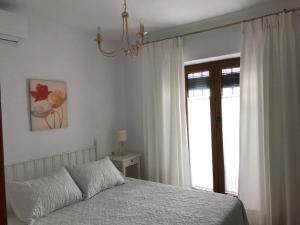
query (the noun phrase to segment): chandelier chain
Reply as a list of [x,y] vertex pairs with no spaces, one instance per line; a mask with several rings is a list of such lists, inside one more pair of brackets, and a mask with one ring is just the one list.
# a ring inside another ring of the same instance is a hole
[[127,9],[127,4],[126,0],[124,0],[124,3],[123,8],[125,12]]

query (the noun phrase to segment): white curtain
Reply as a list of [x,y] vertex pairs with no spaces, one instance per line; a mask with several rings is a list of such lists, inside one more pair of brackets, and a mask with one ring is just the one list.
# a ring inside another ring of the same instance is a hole
[[182,38],[174,39],[148,44],[143,48],[142,55],[143,100],[143,112],[145,172],[148,179],[153,181],[185,187],[191,187],[187,131],[185,108],[185,88]]
[[250,225],[295,225],[300,224],[299,201],[299,177],[300,172],[299,163],[300,139],[299,120],[300,113],[299,108],[299,91],[300,85],[296,69],[295,38],[292,17],[292,13],[283,13],[243,24],[243,37],[241,55],[241,79],[240,83],[241,93],[240,148],[240,163],[239,196],[245,206],[248,216]]

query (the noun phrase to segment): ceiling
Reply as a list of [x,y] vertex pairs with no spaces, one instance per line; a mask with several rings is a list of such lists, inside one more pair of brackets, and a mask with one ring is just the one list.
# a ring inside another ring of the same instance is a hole
[[[131,28],[137,29],[138,23],[141,22],[145,24],[147,30],[151,32],[157,31],[164,28],[169,28],[198,21],[205,19],[230,13],[248,8],[263,3],[280,0],[147,0],[127,0],[128,8],[130,19],[129,23]],[[35,13],[64,24],[70,26],[78,28],[85,32],[91,33],[96,31],[96,27],[100,25],[104,33],[112,38],[120,36],[121,20],[121,15],[123,0],[0,0],[0,7],[9,10],[22,10],[28,13]]]

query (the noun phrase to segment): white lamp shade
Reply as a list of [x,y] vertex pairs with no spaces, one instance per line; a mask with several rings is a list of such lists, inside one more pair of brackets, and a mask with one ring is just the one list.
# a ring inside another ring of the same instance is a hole
[[117,133],[116,137],[117,135],[117,141],[120,142],[126,142],[127,140],[127,134],[126,130],[122,129],[124,130],[118,130]]

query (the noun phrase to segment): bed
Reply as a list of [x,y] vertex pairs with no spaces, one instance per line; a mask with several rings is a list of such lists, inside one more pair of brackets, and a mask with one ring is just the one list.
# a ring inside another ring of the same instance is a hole
[[[36,221],[35,225],[122,225],[182,225],[186,224],[193,225],[247,225],[247,219],[241,203],[237,198],[230,196],[196,190],[183,189],[178,187],[130,178],[125,178],[125,184],[111,188],[97,194],[93,197],[85,201],[81,201],[61,209],[57,210],[45,217],[43,217]],[[62,162],[69,164],[80,162],[79,155],[85,151],[80,151],[80,154],[76,153],[68,153],[65,161],[62,156],[56,157]],[[11,214],[8,217],[8,225],[19,225],[23,224]],[[91,152],[90,148],[87,153],[89,160],[96,159],[96,154],[91,154],[95,147]],[[81,159],[85,158],[83,153]],[[94,157],[89,156],[94,155]],[[42,161],[47,162],[47,160]]]

